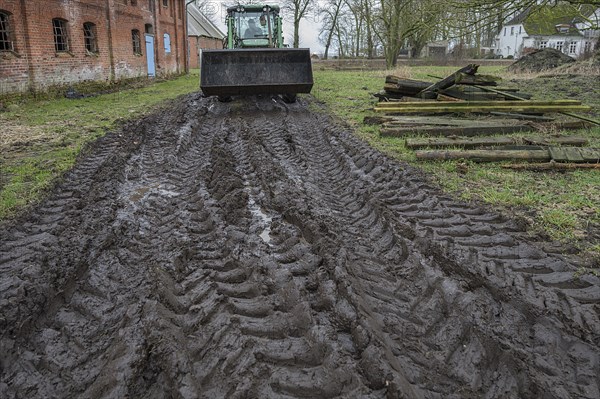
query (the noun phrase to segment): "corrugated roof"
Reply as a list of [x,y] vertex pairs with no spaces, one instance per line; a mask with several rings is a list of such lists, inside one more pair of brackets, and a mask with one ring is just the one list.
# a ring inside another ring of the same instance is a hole
[[219,39],[223,39],[226,35],[221,30],[204,15],[196,5],[194,2],[188,5],[188,36],[199,36]]

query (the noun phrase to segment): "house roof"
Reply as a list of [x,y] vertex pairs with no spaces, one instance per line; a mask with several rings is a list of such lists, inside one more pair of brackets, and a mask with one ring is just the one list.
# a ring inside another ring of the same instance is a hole
[[505,25],[513,25],[522,24],[529,15],[530,15],[531,11],[531,7],[528,7],[522,12],[518,14],[513,18],[506,23]]
[[223,39],[226,35],[201,12],[195,3],[190,3],[188,6],[188,36],[198,36],[219,39]]
[[[597,7],[590,5],[582,5],[561,4],[553,6],[545,5],[532,7],[528,8],[507,22],[506,25],[512,25],[523,24],[525,30],[529,35],[564,36],[581,35],[575,24],[590,16],[596,11]],[[569,26],[567,30],[561,31],[557,30],[557,25]]]

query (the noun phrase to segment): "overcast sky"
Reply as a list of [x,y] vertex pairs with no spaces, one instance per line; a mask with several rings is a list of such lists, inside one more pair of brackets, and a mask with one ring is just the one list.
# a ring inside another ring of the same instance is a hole
[[[306,47],[310,48],[312,53],[321,53],[325,50],[318,40],[318,34],[320,27],[319,19],[317,15],[316,7],[308,12],[308,17],[302,20],[300,27],[300,47]],[[202,6],[202,9],[206,16],[210,18],[222,31],[226,33],[225,23],[226,9],[227,6],[238,4],[236,1],[212,0],[201,0],[197,3]],[[283,32],[286,44],[292,45],[293,39],[293,26],[292,15],[287,15],[286,10],[281,10],[280,15],[284,18],[283,25]],[[253,1],[251,3],[260,4],[267,3],[271,5],[278,5],[280,2],[267,2]],[[240,0],[239,4],[247,4],[251,1],[245,2]]]

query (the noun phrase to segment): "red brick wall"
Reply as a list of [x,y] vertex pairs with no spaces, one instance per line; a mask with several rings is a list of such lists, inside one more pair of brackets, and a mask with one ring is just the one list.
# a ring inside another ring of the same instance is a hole
[[222,39],[219,39],[203,37],[189,36],[190,52],[190,68],[195,69],[199,68],[199,49],[223,49],[223,43]]
[[[0,52],[0,93],[43,89],[51,85],[72,83],[90,80],[105,81],[147,76],[147,62],[144,36],[146,24],[151,26],[155,41],[154,58],[157,75],[167,75],[185,72],[184,38],[185,34],[184,0],[168,0],[168,7],[163,7],[163,0],[138,0],[134,7],[129,0],[0,0],[0,10],[9,12],[17,54]],[[70,52],[55,52],[52,18],[67,19]],[[86,21],[96,24],[98,54],[90,54],[85,47],[83,25]],[[142,55],[133,54],[132,29],[139,29],[142,49]],[[170,35],[171,53],[165,53],[164,40],[165,32]],[[149,8],[154,2],[154,10]]]
[[7,92],[15,92],[27,90],[29,83],[29,58],[26,47],[26,33],[23,24],[19,21],[23,20],[20,0],[0,0],[0,10],[11,14],[9,18],[10,27],[16,53],[10,53],[0,52],[0,93]]

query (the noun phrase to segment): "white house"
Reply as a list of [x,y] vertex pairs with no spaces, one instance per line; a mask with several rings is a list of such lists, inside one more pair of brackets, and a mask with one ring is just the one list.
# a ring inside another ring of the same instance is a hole
[[600,15],[600,7],[593,7],[589,5],[578,6],[568,5],[558,5],[556,6],[543,6],[530,8],[515,17],[504,25],[496,37],[495,50],[496,54],[505,58],[511,56],[517,58],[535,49],[554,48],[572,57],[576,58],[593,51],[598,44]]

